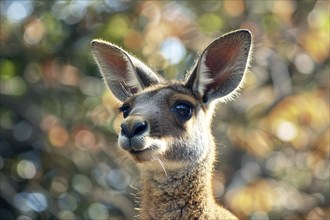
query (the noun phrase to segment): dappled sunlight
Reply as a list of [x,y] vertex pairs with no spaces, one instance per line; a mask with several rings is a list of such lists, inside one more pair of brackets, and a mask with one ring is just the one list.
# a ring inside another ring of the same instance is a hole
[[243,188],[228,191],[226,197],[228,198],[229,204],[232,208],[245,215],[249,215],[251,213],[258,212],[262,211],[262,212],[266,213],[270,212],[275,201],[276,196],[273,188],[269,182],[265,180],[256,180],[256,181]]
[[27,1],[1,1],[0,52],[0,93],[1,97],[0,116],[0,161],[1,179],[0,192],[4,206],[1,210],[0,219],[130,219],[138,213],[134,209],[138,204],[133,195],[139,192],[138,174],[128,161],[124,160],[116,144],[123,116],[119,111],[120,103],[107,88],[92,58],[90,44],[92,39],[103,39],[116,44],[135,55],[165,78],[183,79],[201,51],[215,38],[229,31],[241,28],[248,28],[254,36],[254,55],[244,86],[235,102],[229,102],[218,107],[212,128],[219,151],[213,182],[215,197],[223,204],[243,219],[327,219],[330,214],[330,181],[329,74],[329,27],[329,1],[107,1]]
[[[329,106],[327,98],[322,92],[314,92],[312,93],[306,93],[288,97],[278,104],[267,117],[270,132],[271,132],[283,141],[291,143],[293,147],[299,149],[311,147],[319,135],[328,131],[329,129]],[[328,148],[325,145],[324,148]]]

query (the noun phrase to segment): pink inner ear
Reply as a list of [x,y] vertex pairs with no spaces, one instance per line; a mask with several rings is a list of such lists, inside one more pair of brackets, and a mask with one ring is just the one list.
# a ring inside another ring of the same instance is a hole
[[226,45],[221,45],[213,47],[210,48],[207,54],[206,61],[205,63],[209,70],[210,70],[211,74],[217,74],[223,70],[229,68],[235,64],[236,59],[239,55],[240,50],[240,46],[236,42],[234,43],[230,43]]
[[110,51],[105,51],[102,56],[105,63],[106,67],[110,69],[111,73],[112,74],[118,76],[118,77],[127,79],[128,75],[127,74],[127,62],[121,53],[116,52],[118,51],[114,51],[108,52]]
[[216,89],[223,86],[230,77],[231,75],[230,71],[225,71],[227,72],[222,72],[222,73],[215,76],[214,81],[207,86],[208,87],[208,91],[212,89]]
[[213,78],[213,82],[208,85],[208,90],[217,88],[223,85],[230,77],[232,73],[231,70],[235,63],[240,51],[240,46],[237,42],[229,43],[228,42],[221,45],[218,45],[210,48],[206,56],[207,56],[205,60],[205,64],[208,68],[209,72],[208,71],[209,77]]

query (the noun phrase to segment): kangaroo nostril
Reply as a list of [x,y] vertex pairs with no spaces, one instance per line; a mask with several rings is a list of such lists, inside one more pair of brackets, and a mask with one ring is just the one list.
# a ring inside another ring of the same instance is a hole
[[147,123],[145,122],[138,122],[135,124],[134,125],[132,129],[132,136],[138,135],[144,132],[147,128]]
[[131,127],[125,124],[121,124],[121,134],[129,138],[132,138],[133,136],[141,134],[146,130],[148,126],[146,122],[141,121],[137,122]]
[[126,126],[128,125],[122,124],[121,125],[121,131],[122,135],[127,136],[125,137],[131,138],[131,134],[128,127]]

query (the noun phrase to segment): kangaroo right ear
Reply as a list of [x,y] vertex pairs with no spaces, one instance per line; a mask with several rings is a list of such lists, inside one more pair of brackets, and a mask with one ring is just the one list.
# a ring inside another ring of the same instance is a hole
[[249,64],[249,59],[251,51],[251,47],[252,43],[251,34],[248,30],[237,30],[239,31],[232,32],[222,36],[214,41],[205,49],[200,58],[195,69],[190,76],[186,84],[187,87],[191,89],[194,93],[203,98],[203,102],[207,104],[215,100],[225,101],[232,98],[232,95],[236,93],[241,87],[245,73]]
[[158,84],[160,82],[160,78],[145,65],[135,57],[131,56],[125,51],[117,46],[102,40],[93,40],[91,43],[91,49],[95,59],[106,82],[108,86],[114,95],[121,101],[123,101],[135,94],[143,90],[144,88],[154,84]]

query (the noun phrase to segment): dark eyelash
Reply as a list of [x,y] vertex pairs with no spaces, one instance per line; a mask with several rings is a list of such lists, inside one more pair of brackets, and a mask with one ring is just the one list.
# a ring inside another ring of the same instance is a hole
[[119,111],[123,113],[123,117],[125,118],[129,115],[131,110],[129,105],[127,104],[123,104],[119,109]]
[[128,108],[131,107],[127,104],[123,104],[120,108],[119,106],[119,111],[122,112]]

